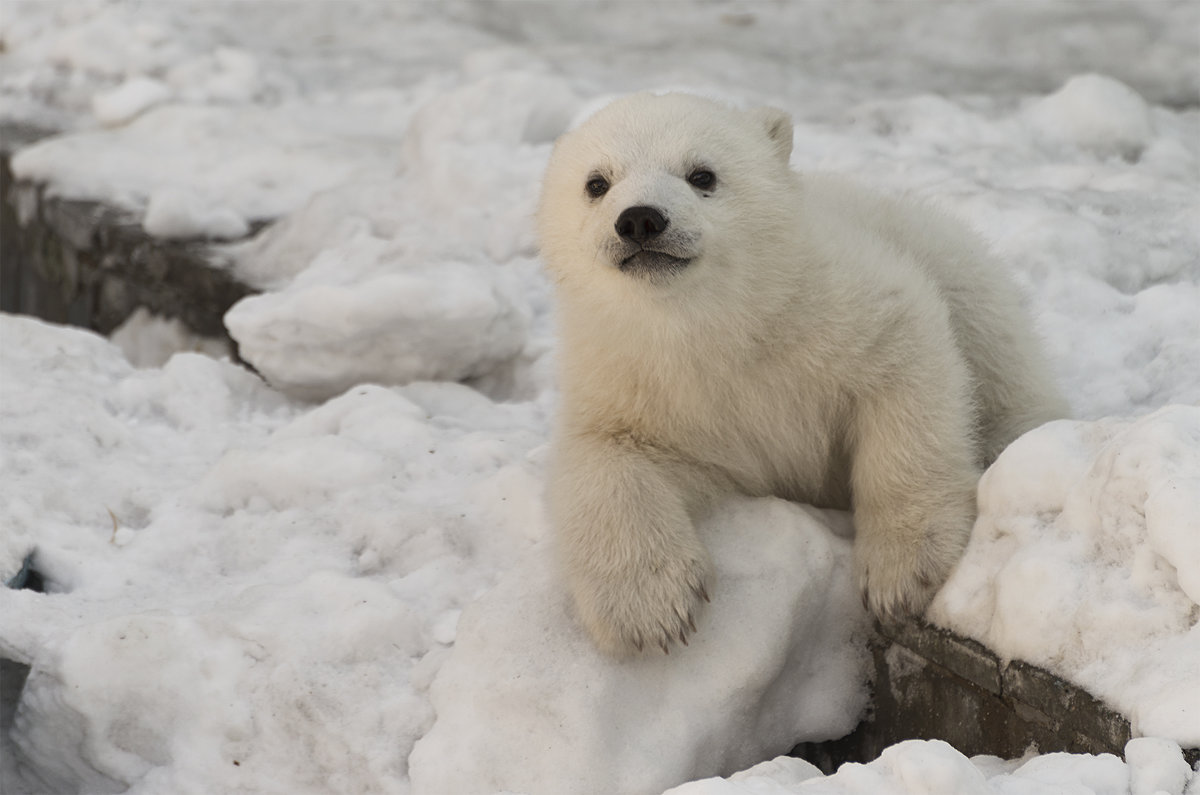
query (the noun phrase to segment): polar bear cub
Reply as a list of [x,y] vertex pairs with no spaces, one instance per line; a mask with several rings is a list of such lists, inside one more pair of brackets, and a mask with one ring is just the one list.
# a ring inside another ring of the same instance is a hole
[[547,493],[558,546],[579,617],[600,648],[618,656],[686,639],[710,587],[711,563],[692,521],[725,492],[773,496],[855,512],[855,566],[865,602],[878,615],[921,612],[964,550],[974,516],[978,474],[1015,436],[1064,413],[1014,286],[975,235],[932,208],[871,195],[837,177],[798,174],[788,167],[794,129],[787,114],[769,107],[744,113],[695,96],[639,94],[614,102],[557,141],[546,172],[538,219],[542,253],[558,294],[561,399]]

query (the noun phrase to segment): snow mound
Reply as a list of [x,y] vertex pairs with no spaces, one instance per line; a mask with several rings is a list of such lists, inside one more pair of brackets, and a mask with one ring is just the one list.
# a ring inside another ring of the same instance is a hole
[[[185,190],[199,199],[192,202],[199,210],[185,225],[176,210],[172,223],[158,228],[151,213],[149,232],[177,236],[181,228],[197,236],[228,237],[234,229],[230,215],[244,226],[254,221],[275,218],[301,206],[313,193],[347,182],[359,174],[395,169],[394,143],[402,137],[411,110],[410,101],[397,92],[374,91],[315,103],[272,107],[161,104],[148,109],[121,127],[71,133],[45,139],[14,154],[12,170],[18,178],[47,184],[51,193],[111,203],[135,213],[144,213],[153,196],[163,190]],[[144,95],[111,100],[118,110],[130,111]],[[347,135],[355,138],[355,146],[344,146]],[[222,213],[209,213],[210,208],[229,208]],[[370,132],[362,131],[370,120]]]
[[463,611],[453,651],[431,688],[437,722],[413,750],[410,767],[415,795],[448,795],[509,790],[530,795],[564,793],[654,793],[690,778],[728,772],[788,750],[797,742],[836,738],[852,730],[867,703],[870,658],[865,649],[866,618],[850,575],[851,544],[831,532],[830,525],[847,527],[846,517],[776,500],[740,498],[722,507],[701,526],[717,568],[712,598],[689,645],[665,655],[656,650],[632,661],[616,662],[598,654],[571,613],[566,592],[544,555],[536,555],[505,575],[494,590]]
[[1119,81],[1097,73],[1073,76],[1056,92],[1035,102],[1027,111],[1031,124],[1049,140],[1081,147],[1105,155],[1121,155],[1131,159],[1139,155],[1153,137],[1153,126],[1149,107],[1139,94]]
[[1011,445],[984,476],[979,487],[980,514],[967,553],[933,605],[931,617],[940,624],[980,640],[1004,657],[1022,659],[1045,667],[1097,694],[1131,719],[1134,733],[1171,738],[1188,747],[1200,746],[1200,674],[1193,662],[1200,658],[1200,625],[1196,625],[1200,588],[1200,407],[1172,406],[1135,420],[1108,419],[1092,423],[1060,421],[1033,431]]

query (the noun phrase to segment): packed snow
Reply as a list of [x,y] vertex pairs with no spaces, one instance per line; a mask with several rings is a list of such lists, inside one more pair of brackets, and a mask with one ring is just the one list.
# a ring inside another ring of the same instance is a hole
[[[0,315],[0,581],[9,579],[32,549],[49,593],[0,588],[0,657],[31,666],[14,715],[0,712],[0,791],[19,793],[407,792],[642,793],[1200,793],[1179,748],[1200,746],[1200,56],[1196,3],[694,3],[632,4],[296,2],[270,3],[7,0],[0,18],[0,120],[62,131],[14,154],[13,171],[61,195],[105,201],[128,211],[153,236],[224,241],[241,279],[263,290],[232,308],[225,323],[256,376],[172,321],[136,314],[111,340],[30,319]],[[719,579],[691,646],[618,664],[597,655],[573,620],[552,564],[540,488],[555,398],[552,294],[539,265],[531,217],[552,139],[613,95],[645,88],[694,90],[741,105],[777,104],[796,118],[794,167],[845,172],[883,191],[913,193],[951,208],[990,239],[1025,290],[1074,415],[1020,438],[983,477],[973,542],[929,615],[937,622],[1075,681],[1130,716],[1136,734],[1124,756],[1055,754],[969,759],[942,741],[908,741],[828,777],[786,753],[795,742],[833,738],[850,731],[868,706],[867,620],[851,582],[849,517],[774,500],[733,499],[703,522]]]
[[1200,408],[1175,405],[1135,419],[1106,419],[1095,422],[1058,421],[1029,433],[1011,445],[983,477],[979,489],[980,513],[968,552],[933,607],[932,618],[1007,654],[1063,673],[1131,717],[1134,733],[1174,738],[1189,747],[1200,747],[1200,627],[1196,627],[1200,592]]

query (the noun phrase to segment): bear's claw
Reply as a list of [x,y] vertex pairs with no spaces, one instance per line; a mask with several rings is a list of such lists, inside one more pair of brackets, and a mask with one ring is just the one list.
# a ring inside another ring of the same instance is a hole
[[864,608],[882,620],[891,621],[923,614],[961,555],[966,542],[967,532],[956,528],[969,525],[968,520],[955,518],[945,523],[949,530],[907,534],[911,539],[914,535],[917,541],[900,544],[888,536],[865,537],[856,540],[855,555],[859,586]]
[[656,566],[627,572],[628,576],[614,576],[585,580],[577,585],[588,584],[589,588],[576,590],[576,605],[583,623],[601,649],[619,658],[641,653],[656,645],[669,655],[672,644],[689,645],[689,635],[696,632],[699,607],[709,596],[702,580],[708,574],[709,564],[705,558],[677,561],[667,566]]

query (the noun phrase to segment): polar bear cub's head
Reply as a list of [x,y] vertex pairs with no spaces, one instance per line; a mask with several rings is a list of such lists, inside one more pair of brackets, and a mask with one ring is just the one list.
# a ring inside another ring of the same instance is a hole
[[772,107],[743,112],[697,96],[682,94],[636,94],[614,102],[559,139],[547,168],[538,216],[542,253],[552,274],[561,285],[584,280],[594,289],[606,279],[629,281],[661,287],[692,279],[705,269],[755,258],[780,235],[780,213],[789,212],[796,177],[787,165],[792,148],[792,124],[787,114]]

